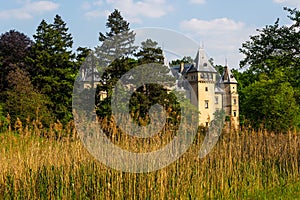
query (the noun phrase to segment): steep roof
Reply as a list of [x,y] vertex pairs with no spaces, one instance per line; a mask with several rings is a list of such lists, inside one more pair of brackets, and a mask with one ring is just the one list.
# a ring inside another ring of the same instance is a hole
[[217,72],[213,66],[212,66],[207,57],[206,53],[203,48],[199,48],[197,52],[197,53],[196,57],[194,61],[195,62],[194,64],[194,68],[199,72],[208,72],[217,73]]
[[222,76],[222,79],[223,83],[233,83],[237,84],[238,83],[237,81],[232,74],[229,68],[230,67],[225,66],[224,68],[224,72]]

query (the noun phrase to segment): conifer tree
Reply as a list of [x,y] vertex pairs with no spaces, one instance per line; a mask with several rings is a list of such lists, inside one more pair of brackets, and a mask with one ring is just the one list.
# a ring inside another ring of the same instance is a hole
[[[95,52],[98,62],[93,64],[100,66],[99,67],[101,71],[105,66],[105,70],[102,74],[101,78],[100,83],[97,88],[96,95],[96,105],[97,115],[101,117],[108,116],[111,114],[111,110],[110,106],[112,90],[117,82],[124,74],[135,66],[136,66],[136,62],[134,59],[127,57],[134,52],[136,48],[134,45],[135,36],[134,32],[129,29],[129,23],[125,20],[123,18],[118,10],[114,10],[109,16],[106,25],[110,32],[103,33],[99,33],[99,40],[102,44],[100,46],[96,47]],[[105,99],[100,101],[100,92],[104,92],[108,95]]]
[[71,50],[73,43],[72,37],[68,30],[66,24],[59,15],[56,15],[53,24],[48,24],[44,19],[37,28],[36,34],[33,36],[36,42],[34,46],[33,45],[32,55],[30,59],[32,66],[30,73],[31,73],[33,85],[38,88],[41,92],[49,97],[53,105],[51,108],[56,118],[65,122],[69,121],[72,117],[71,110],[72,112],[72,98],[73,85],[78,68],[74,61],[75,55]]
[[127,56],[131,54],[135,51],[136,47],[134,46],[135,34],[129,27],[129,23],[122,17],[120,12],[116,8],[108,17],[106,27],[110,30],[104,34],[100,32],[99,35],[99,41],[103,43],[96,48],[96,53],[99,59],[102,61],[101,66],[106,66],[112,63],[115,59],[120,59]]

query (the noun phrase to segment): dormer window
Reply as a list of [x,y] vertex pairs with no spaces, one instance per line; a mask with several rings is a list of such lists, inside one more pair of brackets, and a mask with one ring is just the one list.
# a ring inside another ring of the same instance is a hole
[[203,66],[206,67],[207,67],[207,63],[204,63]]

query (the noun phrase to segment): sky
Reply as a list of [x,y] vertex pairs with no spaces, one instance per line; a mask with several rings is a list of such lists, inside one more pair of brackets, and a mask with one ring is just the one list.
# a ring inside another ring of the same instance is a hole
[[[149,28],[164,29],[164,33],[172,31],[185,36],[192,40],[200,47],[204,47],[209,57],[213,58],[215,64],[225,65],[226,61],[230,68],[238,68],[243,55],[239,53],[239,49],[245,41],[248,41],[250,36],[258,33],[257,30],[274,23],[278,17],[281,24],[290,24],[291,22],[287,17],[288,13],[282,9],[285,7],[296,8],[300,9],[300,0],[226,0],[222,1],[218,0],[114,0],[49,0],[45,1],[33,0],[0,0],[0,33],[2,34],[12,29],[19,31],[27,35],[33,39],[32,35],[36,33],[36,28],[43,19],[52,24],[55,15],[59,14],[67,24],[74,41],[74,51],[78,46],[93,48],[100,44],[98,40],[99,32],[104,32],[108,31],[105,26],[108,15],[115,9],[120,10],[121,14],[130,24],[130,28],[134,30]],[[181,52],[179,56],[190,56],[194,58],[196,54],[196,49],[194,53],[190,52],[185,53]],[[163,41],[159,41],[161,47],[167,44]]]

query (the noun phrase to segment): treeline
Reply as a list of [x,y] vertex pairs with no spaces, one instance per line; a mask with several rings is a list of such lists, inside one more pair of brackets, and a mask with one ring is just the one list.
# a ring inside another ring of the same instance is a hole
[[[148,39],[138,47],[134,45],[135,35],[118,10],[114,10],[109,16],[106,23],[107,33],[99,33],[99,45],[92,50],[81,46],[73,52],[73,39],[66,24],[60,16],[56,15],[53,22],[49,23],[44,20],[38,26],[32,40],[26,35],[15,30],[11,30],[0,35],[0,120],[3,125],[8,113],[10,119],[13,123],[18,118],[23,122],[30,120],[38,120],[47,125],[58,120],[64,124],[72,120],[72,99],[73,85],[80,68],[89,55],[96,60],[95,67],[107,66],[100,78],[100,84],[97,88],[96,112],[99,117],[110,116],[111,112],[110,103],[114,86],[124,73],[139,65],[150,63],[164,64],[162,50],[155,41]],[[238,87],[240,107],[240,125],[257,129],[262,128],[270,131],[281,132],[300,127],[300,116],[299,112],[300,100],[300,10],[285,8],[292,23],[288,25],[280,25],[278,20],[272,25],[266,26],[242,45],[239,51],[245,55],[245,59],[241,61],[241,70],[232,70],[239,83]],[[129,104],[131,116],[141,123],[149,123],[149,108],[156,103],[162,105],[173,114],[173,119],[177,118],[180,113],[179,106],[174,95],[161,86],[154,84],[149,84],[140,88],[133,94]],[[157,71],[153,70],[153,75],[160,74],[168,74],[168,70],[160,68]],[[100,91],[106,93],[107,98],[99,100]],[[183,62],[190,62],[190,57],[184,57]]]
[[15,30],[11,30],[5,33],[0,36],[0,76],[1,114],[6,116],[8,113],[13,124],[17,118],[24,122],[27,120],[38,120],[44,124],[49,124],[53,122],[57,119],[64,123],[72,119],[71,107],[72,95],[72,91],[74,80],[80,66],[82,54],[87,52],[87,49],[79,48],[75,54],[72,50],[73,44],[73,40],[72,36],[69,32],[66,24],[60,16],[56,14],[53,23],[49,23],[44,20],[39,24],[33,37],[34,42],[26,35]]
[[[124,73],[137,66],[148,63],[152,63],[163,64],[164,59],[162,49],[158,47],[158,43],[149,39],[141,43],[140,47],[134,46],[135,34],[129,27],[129,23],[125,21],[118,10],[114,10],[109,16],[106,25],[108,32],[104,33],[99,32],[99,45],[93,50],[83,47],[79,47],[74,53],[73,49],[73,39],[66,24],[60,16],[56,15],[53,22],[49,23],[44,20],[39,24],[33,37],[34,41],[24,34],[12,29],[0,36],[0,95],[1,99],[0,110],[1,121],[0,125],[6,123],[5,119],[9,119],[11,124],[15,123],[17,118],[23,122],[33,120],[37,120],[46,126],[58,120],[64,125],[72,119],[72,101],[73,85],[76,78],[84,78],[77,76],[80,68],[85,62],[87,57],[94,58],[93,66],[89,65],[84,68],[87,73],[93,68],[106,67],[105,72],[101,76],[101,81],[97,88],[96,96],[99,97],[100,92],[105,92],[107,97],[104,100],[96,97],[96,112],[99,117],[105,117],[111,115],[111,110],[110,105],[112,90],[114,86]],[[133,95],[130,104],[131,114],[137,119],[143,118],[147,124],[148,111],[151,105],[158,103],[167,107],[167,102],[174,98],[172,94],[168,94],[165,88],[154,84],[139,88]],[[168,73],[167,69],[163,72],[159,69],[152,73]],[[92,76],[97,76],[96,70]]]
[[285,8],[283,9],[288,12],[288,18],[292,21],[287,25],[280,25],[278,18],[273,25],[267,25],[264,29],[258,30],[258,34],[250,37],[250,40],[243,43],[240,52],[244,54],[245,58],[240,63],[241,71],[233,70],[235,76],[239,83],[238,88],[239,90],[240,104],[241,123],[256,129],[264,128],[270,131],[281,132],[300,127],[300,117],[299,113],[300,99],[300,11],[295,9]]

